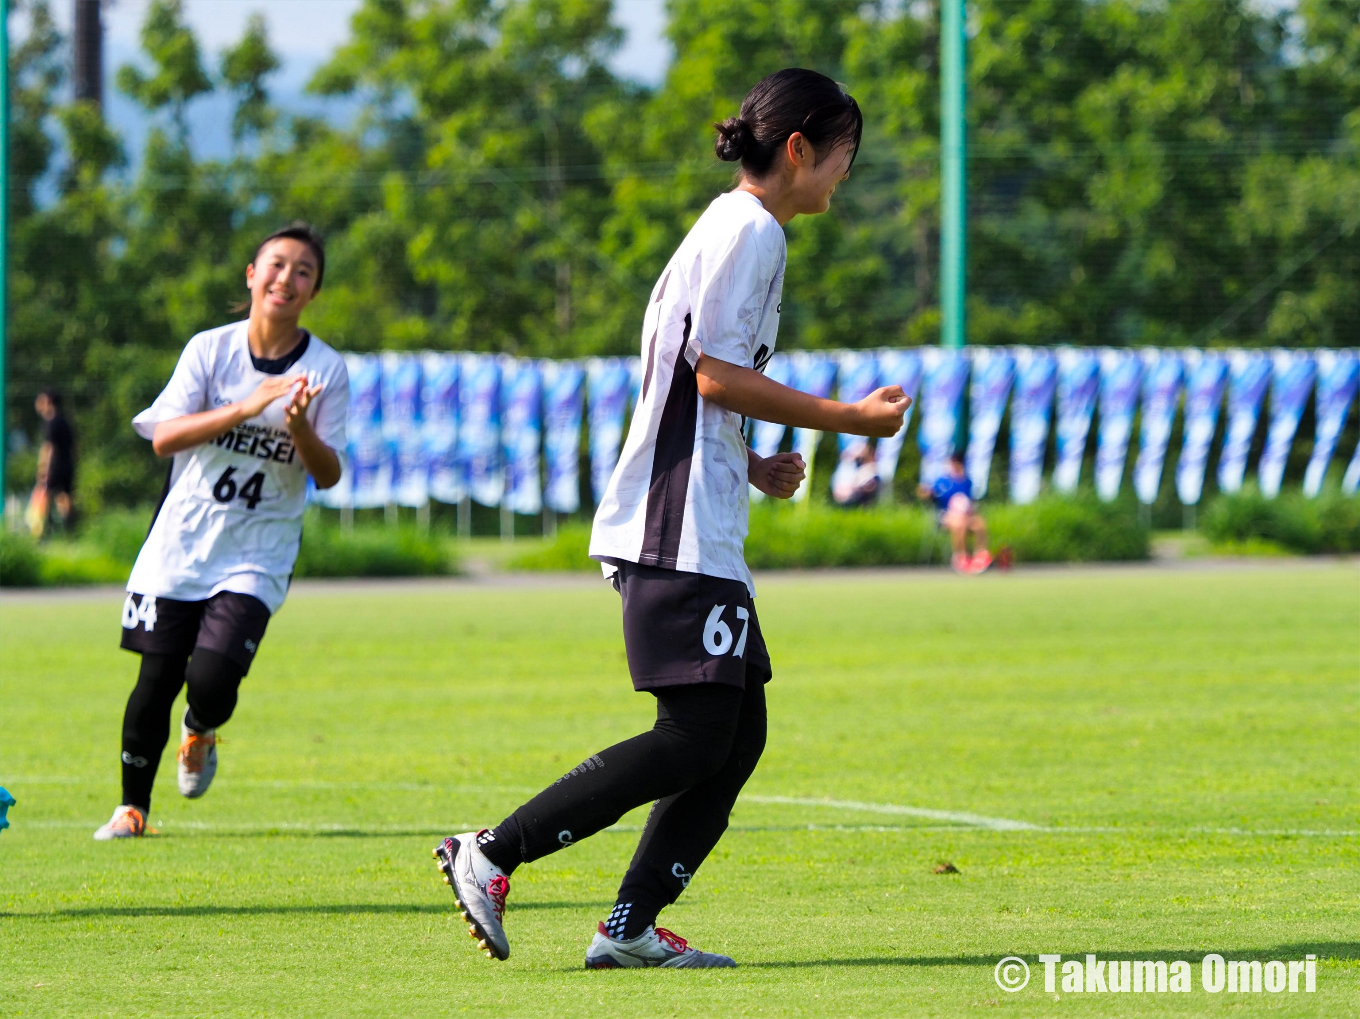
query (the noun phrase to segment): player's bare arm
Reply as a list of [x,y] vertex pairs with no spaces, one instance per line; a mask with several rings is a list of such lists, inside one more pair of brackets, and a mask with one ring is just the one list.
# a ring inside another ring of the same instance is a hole
[[156,425],[152,441],[154,451],[158,456],[167,457],[213,440],[240,424],[260,414],[277,399],[285,396],[301,382],[305,384],[305,375],[267,377],[247,399],[214,409],[161,422]]
[[780,499],[790,499],[806,476],[806,468],[802,457],[796,452],[779,453],[767,458],[762,458],[755,451],[748,448],[748,472],[750,484],[767,496]]
[[309,387],[304,380],[294,387],[292,397],[285,408],[285,421],[305,468],[315,481],[318,488],[323,490],[333,487],[341,478],[342,468],[337,452],[320,439],[307,416],[306,412],[312,401],[323,390],[321,384]]
[[900,386],[881,387],[854,404],[816,397],[783,385],[754,370],[702,354],[695,369],[699,394],[705,400],[744,416],[797,427],[882,438],[894,435],[902,426],[904,414],[912,403]]

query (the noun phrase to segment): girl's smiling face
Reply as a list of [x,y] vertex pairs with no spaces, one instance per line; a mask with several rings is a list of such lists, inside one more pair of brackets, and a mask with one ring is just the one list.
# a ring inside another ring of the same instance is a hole
[[252,311],[262,313],[266,318],[296,320],[314,295],[318,268],[316,256],[308,244],[291,238],[279,238],[269,243],[259,252],[255,261],[246,268],[246,282],[252,298]]
[[823,155],[813,151],[813,159],[796,169],[793,186],[799,193],[802,207],[798,211],[805,214],[819,214],[828,211],[831,198],[840,182],[848,178],[851,164],[855,153],[853,143],[845,141]]

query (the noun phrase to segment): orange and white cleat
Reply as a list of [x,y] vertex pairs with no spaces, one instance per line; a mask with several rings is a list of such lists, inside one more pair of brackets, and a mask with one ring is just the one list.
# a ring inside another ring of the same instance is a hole
[[142,811],[135,806],[124,804],[116,808],[110,820],[95,831],[93,838],[98,841],[106,841],[118,839],[142,837],[146,830],[146,819]]
[[988,550],[984,549],[977,552],[969,559],[967,571],[972,574],[979,574],[984,572],[992,566],[993,562],[993,558]]
[[206,793],[214,778],[217,768],[217,741],[214,729],[201,733],[191,730],[182,720],[182,739],[177,758],[178,762],[177,775],[179,792],[187,798],[197,798]]

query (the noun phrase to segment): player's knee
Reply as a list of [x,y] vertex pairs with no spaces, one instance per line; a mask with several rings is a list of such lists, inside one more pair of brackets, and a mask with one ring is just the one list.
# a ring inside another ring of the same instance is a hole
[[216,728],[230,719],[236,705],[238,688],[245,671],[232,660],[216,652],[201,648],[196,648],[186,672],[189,705],[195,723],[207,728]]

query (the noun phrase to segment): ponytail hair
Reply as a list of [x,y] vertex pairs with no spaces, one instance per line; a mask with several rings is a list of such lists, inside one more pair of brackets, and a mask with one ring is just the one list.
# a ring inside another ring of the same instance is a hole
[[857,153],[862,139],[863,117],[857,102],[830,78],[817,72],[799,68],[789,68],[767,76],[755,85],[743,101],[739,116],[713,124],[718,133],[714,149],[720,160],[740,163],[746,176],[757,180],[770,170],[777,154],[793,133],[801,133],[820,156],[844,142],[852,143],[851,165]]

